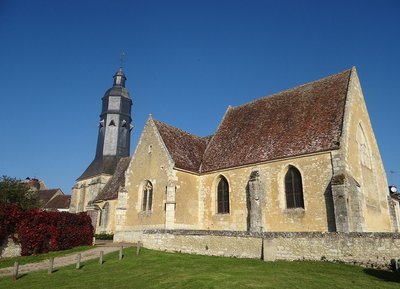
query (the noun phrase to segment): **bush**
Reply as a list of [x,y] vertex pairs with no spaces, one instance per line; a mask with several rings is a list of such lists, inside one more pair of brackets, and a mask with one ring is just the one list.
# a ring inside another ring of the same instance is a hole
[[99,233],[101,234],[96,234],[95,237],[97,240],[113,240],[114,235],[113,234]]
[[15,205],[0,205],[0,245],[3,243],[4,239],[5,239],[9,236],[15,233],[17,224],[19,224],[23,218],[23,212],[22,210],[19,206]]
[[14,237],[21,245],[21,255],[29,255],[68,249],[78,246],[85,245],[91,245],[93,237],[93,228],[91,224],[91,219],[84,213],[76,214],[72,214],[64,212],[52,212],[42,211],[38,209],[33,209],[23,210],[19,207],[15,206],[8,206],[0,205],[0,243],[9,235],[14,235]]
[[31,191],[26,183],[22,182],[22,181],[15,178],[11,178],[3,175],[0,179],[0,204],[7,205],[13,204],[18,205],[25,209],[28,208],[38,208],[40,205],[39,200],[39,196],[36,191]]

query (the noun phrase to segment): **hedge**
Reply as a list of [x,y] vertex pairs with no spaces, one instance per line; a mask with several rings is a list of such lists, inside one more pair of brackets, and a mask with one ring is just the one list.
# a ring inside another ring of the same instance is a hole
[[21,244],[21,255],[28,255],[44,253],[49,251],[53,251],[69,249],[78,246],[91,244],[93,239],[93,228],[91,224],[91,220],[86,213],[72,214],[65,212],[49,212],[36,209],[32,209],[24,210],[15,205],[0,205],[0,245],[7,237],[12,236],[14,240]]

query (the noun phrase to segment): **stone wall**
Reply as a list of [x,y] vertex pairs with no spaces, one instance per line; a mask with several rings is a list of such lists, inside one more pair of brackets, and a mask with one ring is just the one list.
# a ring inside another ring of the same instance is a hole
[[12,238],[7,238],[9,239],[4,240],[3,244],[0,244],[0,258],[7,258],[21,256],[21,246],[18,244],[14,242]]
[[391,259],[400,259],[400,234],[394,233],[330,233],[308,232],[286,233],[282,232],[274,233],[267,233],[223,231],[179,230],[145,230],[141,231],[122,232],[115,235],[114,241],[142,242],[144,247],[152,249],[207,255],[226,256],[245,258],[263,259],[267,261],[284,260],[319,260],[336,261],[373,267],[388,268]]
[[312,260],[316,260],[339,261],[367,266],[384,268],[389,266],[390,260],[394,258],[399,260],[400,256],[400,234],[388,233],[291,233],[267,235],[264,241],[264,259],[268,261],[281,260],[295,260],[299,259]]

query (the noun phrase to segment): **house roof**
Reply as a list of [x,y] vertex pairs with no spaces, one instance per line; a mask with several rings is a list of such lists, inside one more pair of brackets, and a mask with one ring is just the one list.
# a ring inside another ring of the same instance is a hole
[[153,120],[159,132],[162,139],[175,163],[175,167],[194,172],[199,172],[200,167],[203,155],[210,137],[199,137],[177,128],[166,124],[156,120]]
[[55,209],[53,210],[60,209],[68,209],[70,205],[71,197],[70,195],[57,195],[47,203],[44,207],[44,209]]
[[118,197],[118,191],[120,187],[120,186],[124,186],[125,182],[125,172],[127,169],[129,165],[131,158],[132,157],[123,157],[125,158],[121,158],[112,177],[107,183],[102,190],[94,200],[93,202],[100,201],[115,199]]
[[158,121],[154,121],[167,148],[177,168],[183,169],[195,172],[208,172],[233,167],[306,154],[336,149],[340,147],[340,142],[346,97],[351,74],[354,68],[331,76],[253,101],[237,107],[229,107],[214,136],[202,138],[186,132]]
[[37,191],[41,205],[44,206],[53,198],[54,198],[56,194],[62,194],[63,196],[63,192],[58,188],[54,189],[39,190]]

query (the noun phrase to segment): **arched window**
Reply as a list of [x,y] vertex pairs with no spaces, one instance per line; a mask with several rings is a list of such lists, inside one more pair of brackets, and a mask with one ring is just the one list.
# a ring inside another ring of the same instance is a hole
[[101,226],[103,228],[107,227],[109,212],[109,202],[106,202],[102,210],[100,210],[99,222],[99,226]]
[[153,191],[153,187],[150,181],[146,181],[143,187],[143,197],[142,210],[145,211],[151,211],[152,207]]
[[227,180],[223,177],[221,177],[218,183],[217,192],[217,212],[221,214],[225,214],[229,213],[229,186]]
[[286,200],[287,208],[304,208],[303,190],[302,183],[302,179],[299,170],[294,167],[290,166],[285,176],[285,186]]

